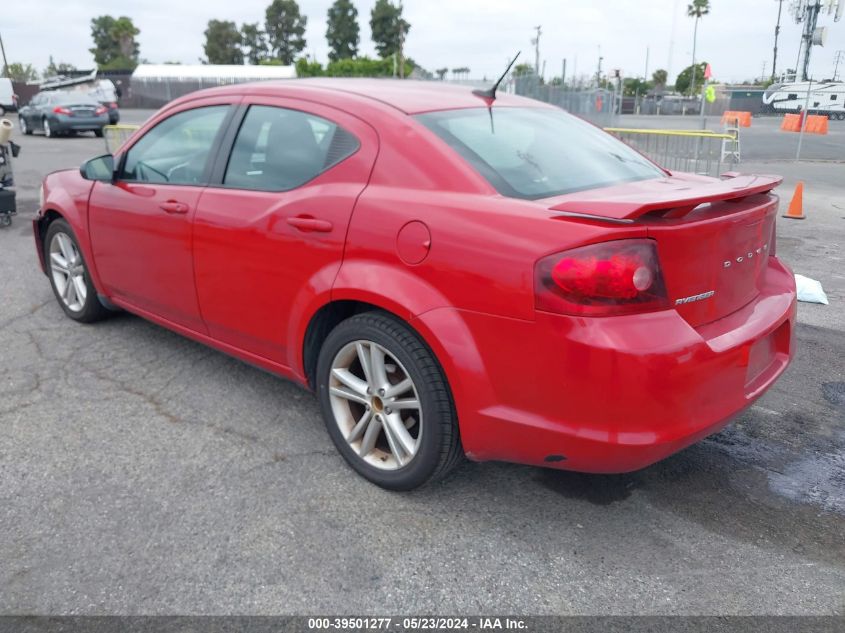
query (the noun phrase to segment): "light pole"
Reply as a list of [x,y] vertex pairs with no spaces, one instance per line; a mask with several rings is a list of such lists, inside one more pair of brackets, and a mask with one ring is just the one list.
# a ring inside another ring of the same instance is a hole
[[696,16],[695,20],[694,33],[694,40],[692,54],[691,76],[690,91],[690,95],[694,94],[695,89],[696,71],[696,56],[697,34],[697,29],[700,17]]
[[773,83],[776,81],[776,68],[778,45],[778,39],[779,35],[783,0],[778,0],[778,14],[774,38],[773,59],[771,79]]

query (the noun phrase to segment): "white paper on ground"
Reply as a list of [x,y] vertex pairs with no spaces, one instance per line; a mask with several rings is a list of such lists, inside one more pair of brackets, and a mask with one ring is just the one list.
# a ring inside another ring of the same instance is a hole
[[829,305],[828,299],[819,281],[809,278],[799,274],[795,274],[798,301]]

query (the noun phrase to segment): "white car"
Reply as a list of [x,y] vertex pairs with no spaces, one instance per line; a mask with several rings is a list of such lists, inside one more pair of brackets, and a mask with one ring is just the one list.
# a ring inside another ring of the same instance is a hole
[[15,111],[17,108],[17,97],[14,92],[11,79],[7,78],[0,78],[0,116],[10,111]]

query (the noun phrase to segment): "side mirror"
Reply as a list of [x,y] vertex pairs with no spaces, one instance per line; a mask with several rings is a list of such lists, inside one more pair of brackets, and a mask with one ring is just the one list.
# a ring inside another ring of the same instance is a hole
[[84,179],[89,180],[108,182],[113,182],[115,166],[113,157],[110,153],[86,161],[80,168],[80,174]]

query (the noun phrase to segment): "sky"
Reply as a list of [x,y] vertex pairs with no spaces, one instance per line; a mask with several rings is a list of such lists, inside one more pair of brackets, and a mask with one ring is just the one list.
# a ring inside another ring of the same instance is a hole
[[[547,78],[560,75],[564,58],[567,62],[567,76],[596,73],[599,54],[603,57],[602,70],[620,69],[626,77],[641,76],[658,68],[668,69],[671,79],[692,62],[693,20],[686,16],[686,0],[404,0],[405,16],[412,26],[406,41],[406,53],[426,69],[469,67],[472,79],[499,76],[510,57],[521,49],[521,61],[534,63],[533,28],[541,24],[540,57]],[[105,14],[130,16],[141,32],[139,38],[141,57],[152,63],[171,61],[196,64],[203,55],[204,31],[209,19],[263,23],[267,0],[205,0],[190,2],[167,0],[24,0],[5,1],[0,29],[9,62],[31,63],[40,71],[47,66],[49,57],[83,68],[92,68],[90,18]],[[777,14],[778,0],[711,0],[712,10],[699,24],[696,59],[710,61],[715,81],[736,82],[756,77],[771,73],[773,36]],[[828,27],[826,46],[812,48],[811,74],[818,78],[832,77],[835,51],[845,48],[845,19],[835,24],[831,16],[823,15],[818,23]],[[306,54],[326,63],[325,17],[332,0],[299,0],[301,12],[308,17]],[[801,27],[794,23],[785,0],[778,54],[778,69],[795,68]],[[370,38],[369,15],[375,0],[353,0],[358,10],[362,36],[359,54],[376,55]],[[845,77],[845,58],[840,65],[840,77]]]

